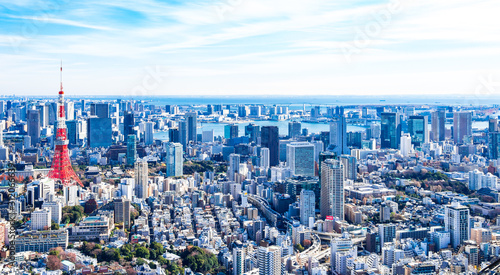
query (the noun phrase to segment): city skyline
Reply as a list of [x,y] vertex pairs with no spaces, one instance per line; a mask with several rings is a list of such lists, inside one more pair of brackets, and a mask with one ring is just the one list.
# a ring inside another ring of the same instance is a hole
[[27,0],[14,3],[4,3],[0,17],[0,53],[3,61],[0,66],[7,74],[2,75],[1,94],[32,95],[51,95],[57,89],[59,61],[64,60],[65,68],[64,83],[68,95],[116,95],[134,97],[149,96],[254,94],[259,95],[395,95],[414,94],[473,95],[479,98],[491,98],[498,89],[499,70],[493,65],[500,59],[498,47],[496,10],[499,4],[494,1],[446,1],[439,4],[429,1],[411,3],[398,1],[357,1],[339,4],[321,0],[304,2],[298,1],[215,1],[164,2],[152,1],[137,3],[126,1],[72,3],[65,0],[41,3]]

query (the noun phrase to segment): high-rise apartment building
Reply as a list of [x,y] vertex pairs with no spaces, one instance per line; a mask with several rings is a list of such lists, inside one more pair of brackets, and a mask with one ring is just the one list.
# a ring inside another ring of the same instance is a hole
[[259,270],[259,275],[281,275],[282,273],[281,253],[281,248],[277,246],[270,246],[268,247],[259,247],[257,253],[257,262]]
[[302,189],[300,193],[300,203],[299,201],[300,209],[300,223],[303,225],[309,226],[310,222],[309,221],[312,216],[313,220],[315,216],[315,195],[314,191],[310,190]]
[[472,136],[472,113],[470,112],[455,112],[453,118],[453,138],[455,143],[458,144],[462,144],[468,138]]
[[339,160],[333,159],[328,159],[321,163],[321,200],[320,211],[322,217],[331,216],[340,218],[340,220],[344,220],[344,184],[343,165]]
[[468,207],[461,205],[457,202],[452,202],[452,204],[445,206],[445,215],[444,219],[445,225],[445,231],[450,232],[451,238],[451,244],[453,248],[455,248],[462,243],[470,238],[470,231],[471,227],[470,222],[470,212]]
[[146,160],[138,160],[135,164],[135,186],[136,190],[135,191],[136,197],[141,199],[145,199],[149,197],[148,171],[148,164]]
[[446,114],[444,109],[439,109],[431,113],[431,128],[433,136],[433,141],[437,142],[440,141],[444,141],[446,132],[445,133]]

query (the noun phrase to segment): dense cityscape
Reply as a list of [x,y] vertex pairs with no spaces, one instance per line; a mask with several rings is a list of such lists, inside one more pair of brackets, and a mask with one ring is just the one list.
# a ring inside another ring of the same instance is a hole
[[207,274],[312,275],[345,274],[475,274],[497,270],[500,252],[499,183],[500,132],[497,117],[499,106],[393,105],[343,105],[229,104],[158,105],[155,101],[115,99],[65,99],[62,84],[58,98],[3,97],[0,103],[0,158],[2,165],[0,244],[2,248],[2,274]]

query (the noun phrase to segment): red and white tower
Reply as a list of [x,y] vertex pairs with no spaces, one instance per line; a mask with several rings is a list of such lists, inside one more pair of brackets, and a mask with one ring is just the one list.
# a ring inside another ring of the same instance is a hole
[[62,83],[62,63],[61,65],[60,71],[61,75],[61,80],[57,110],[57,128],[55,144],[55,151],[50,171],[48,177],[61,182],[65,186],[70,186],[78,184],[83,187],[83,185],[71,166],[68,148],[67,130],[65,120],[65,110],[64,95]]

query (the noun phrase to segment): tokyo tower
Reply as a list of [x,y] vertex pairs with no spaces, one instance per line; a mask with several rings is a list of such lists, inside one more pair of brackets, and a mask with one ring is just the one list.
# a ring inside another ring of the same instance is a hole
[[78,184],[83,187],[83,185],[71,166],[68,148],[67,130],[65,120],[65,114],[64,95],[62,83],[62,63],[60,70],[61,80],[57,109],[57,127],[54,156],[48,176],[50,178],[60,182],[64,186],[70,186]]

